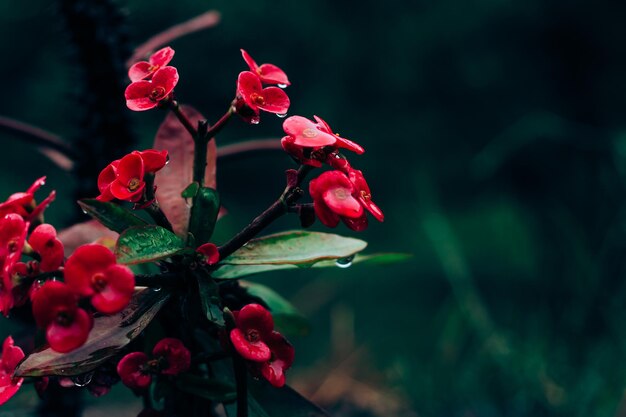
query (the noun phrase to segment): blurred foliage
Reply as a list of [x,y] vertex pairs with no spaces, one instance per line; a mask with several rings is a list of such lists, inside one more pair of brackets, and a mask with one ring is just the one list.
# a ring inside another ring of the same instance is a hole
[[[346,416],[356,406],[363,414],[442,416],[626,416],[626,328],[621,324],[626,315],[626,216],[624,180],[626,173],[626,31],[624,2],[474,0],[337,2],[328,0],[272,1],[128,0],[125,6],[131,43],[137,44],[161,30],[212,8],[223,13],[218,27],[174,41],[175,63],[182,77],[176,95],[215,120],[232,99],[237,72],[246,69],[238,50],[245,47],[259,62],[274,62],[287,72],[293,84],[287,91],[292,101],[291,114],[320,115],[342,134],[364,145],[368,152],[351,160],[365,172],[376,200],[388,217],[357,237],[370,241],[370,251],[412,252],[412,261],[397,265],[277,272],[255,279],[277,289],[313,320],[312,334],[295,339],[298,360],[290,378],[310,395]],[[0,37],[3,49],[1,113],[71,138],[80,137],[76,103],[80,73],[55,2],[5,0],[0,3]],[[230,214],[219,223],[215,238],[224,241],[277,197],[284,186],[282,172],[293,164],[285,155],[264,155],[221,165],[218,172],[219,193]],[[8,134],[3,134],[2,196],[27,187],[37,175],[49,175],[48,186],[61,192],[49,215],[59,225],[69,222],[79,209],[70,202],[75,181]],[[219,138],[218,143],[282,135],[280,119],[264,114],[260,126],[247,126],[237,119]],[[148,147],[163,114],[155,112],[128,115],[143,146]],[[293,228],[297,220],[286,217],[270,230]],[[339,233],[353,235],[341,225]]]

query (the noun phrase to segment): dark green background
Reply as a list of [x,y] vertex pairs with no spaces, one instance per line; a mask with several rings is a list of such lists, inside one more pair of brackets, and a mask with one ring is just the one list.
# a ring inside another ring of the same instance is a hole
[[[287,71],[290,81],[291,114],[323,116],[337,132],[364,145],[366,154],[350,157],[353,165],[363,170],[386,219],[358,236],[370,241],[370,251],[412,252],[412,260],[403,264],[327,271],[313,270],[258,276],[257,280],[279,289],[313,320],[313,330],[309,337],[293,337],[298,360],[288,379],[340,415],[501,416],[626,416],[625,236],[626,92],[626,3],[618,1],[477,0],[401,1],[268,1],[136,0],[118,3],[127,8],[130,45],[138,44],[160,30],[212,8],[223,13],[220,26],[174,41],[175,61],[181,77],[176,93],[181,102],[192,104],[214,121],[231,101],[238,72],[246,69],[238,49],[245,48],[260,62],[273,62]],[[55,3],[41,0],[0,2],[0,35],[2,50],[0,113],[48,129],[70,140],[81,135],[76,97],[82,95],[81,73]],[[282,172],[294,164],[279,152],[226,163],[218,168],[219,189],[230,214],[219,224],[216,239],[224,241],[275,199],[283,187]],[[2,134],[1,197],[26,188],[38,175],[49,175],[48,187],[59,190],[59,200],[48,212],[56,225],[67,225],[79,209],[72,202],[75,181],[11,135]],[[281,120],[265,113],[259,126],[248,126],[236,119],[218,139],[218,145],[248,138],[281,137]],[[162,115],[159,111],[130,114],[141,148],[149,146]],[[273,230],[297,227],[296,218],[281,219]],[[29,403],[30,388],[5,409]],[[94,407],[111,406],[111,396],[94,402]],[[340,225],[338,233],[357,235]]]

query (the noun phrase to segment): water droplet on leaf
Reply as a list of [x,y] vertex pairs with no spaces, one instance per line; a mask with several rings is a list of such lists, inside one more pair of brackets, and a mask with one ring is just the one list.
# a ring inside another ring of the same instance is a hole
[[161,291],[162,288],[160,287],[155,287],[151,289],[155,292],[157,292]]
[[93,372],[92,372],[81,375],[72,378],[72,382],[73,381],[75,386],[79,387],[83,387],[87,385],[91,382],[93,376]]
[[347,268],[351,266],[353,262],[354,258],[354,255],[351,256],[337,259],[335,263],[337,267],[342,268]]

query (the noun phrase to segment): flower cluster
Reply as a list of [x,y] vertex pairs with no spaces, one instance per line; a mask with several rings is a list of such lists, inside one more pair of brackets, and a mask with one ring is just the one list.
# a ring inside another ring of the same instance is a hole
[[142,390],[147,388],[150,384],[152,380],[152,375],[160,374],[174,376],[189,369],[191,361],[191,356],[190,352],[179,339],[173,338],[164,338],[155,345],[152,352],[152,358],[143,352],[131,352],[124,356],[119,362],[117,366],[117,371],[123,383],[130,388],[136,390]]
[[384,215],[382,211],[371,199],[370,189],[361,171],[353,168],[345,157],[340,154],[340,148],[361,154],[365,151],[360,145],[334,133],[328,124],[318,116],[314,116],[315,122],[300,116],[291,116],[283,122],[283,129],[287,136],[283,137],[281,141],[284,150],[300,163],[315,167],[320,167],[325,163],[335,169],[323,173],[317,178],[310,182],[309,191],[313,199],[315,213],[322,223],[328,227],[336,227],[341,219],[351,230],[362,231],[368,226],[366,211],[379,221],[384,221]]
[[[274,65],[270,64],[263,64],[259,66],[246,51],[242,49],[242,55],[251,70],[241,72],[238,77],[237,84],[236,111],[246,122],[255,124],[259,122],[259,110],[280,115],[281,116],[286,114],[290,105],[290,101],[287,95],[280,87],[287,87],[290,83],[286,75],[281,69]],[[279,87],[270,86],[264,88],[262,84],[278,85]]]
[[179,78],[178,72],[175,67],[166,65],[172,60],[175,51],[169,46],[158,51],[151,55],[148,61],[142,61],[134,64],[129,70],[128,75],[132,82],[125,90],[126,103],[128,108],[135,111],[144,111],[157,107],[161,101],[169,98],[178,82]]
[[100,172],[98,179],[98,188],[101,194],[96,198],[101,201],[110,201],[114,199],[118,199],[124,201],[136,202],[140,200],[144,194],[146,184],[144,179],[147,174],[154,174],[166,165],[168,154],[165,150],[161,151],[150,149],[143,151],[134,151],[120,159],[116,160],[112,162]]
[[0,405],[4,404],[7,401],[19,390],[23,381],[23,378],[12,377],[17,365],[25,356],[25,355],[21,348],[14,345],[13,337],[9,336],[3,341],[2,352],[0,358]]
[[291,344],[278,332],[274,330],[274,323],[271,313],[259,304],[248,304],[238,311],[233,311],[236,326],[229,334],[232,345],[239,355],[249,361],[250,369],[255,373],[259,373],[273,385],[281,388],[285,383],[285,371],[291,367],[294,359],[294,350]]

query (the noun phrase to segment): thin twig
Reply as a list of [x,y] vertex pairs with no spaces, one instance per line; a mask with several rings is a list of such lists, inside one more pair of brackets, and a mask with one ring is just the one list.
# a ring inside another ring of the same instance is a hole
[[255,154],[261,151],[271,151],[282,150],[280,139],[258,139],[256,140],[251,140],[233,144],[218,147],[217,152],[217,158],[221,159],[225,159],[243,156],[247,154]]
[[127,69],[136,61],[144,59],[152,52],[165,45],[179,38],[194,32],[210,28],[218,24],[221,17],[220,13],[216,11],[208,11],[194,18],[171,27],[160,33],[152,37],[135,49],[134,53],[126,62]]

